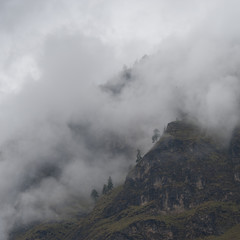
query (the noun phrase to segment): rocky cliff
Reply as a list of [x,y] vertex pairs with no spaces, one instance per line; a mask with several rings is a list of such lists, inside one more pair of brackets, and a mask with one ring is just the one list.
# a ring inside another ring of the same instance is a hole
[[12,238],[17,240],[24,239],[32,240],[37,239],[95,240],[128,240],[143,239],[148,240],[161,239],[165,240],[204,239],[240,239],[240,129],[235,130],[229,146],[222,145],[220,140],[215,138],[191,123],[184,121],[176,121],[168,124],[166,131],[157,143],[127,175],[125,183],[106,195],[100,198],[92,212],[84,218],[74,222],[64,221],[60,223],[48,223],[36,226]]

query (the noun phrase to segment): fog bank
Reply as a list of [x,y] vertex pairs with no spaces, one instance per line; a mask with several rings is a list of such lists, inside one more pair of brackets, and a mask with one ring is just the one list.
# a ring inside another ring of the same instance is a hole
[[117,2],[110,0],[94,1],[65,1],[44,0],[38,3],[27,0],[9,0],[0,2],[0,44],[1,48],[0,65],[0,234],[0,240],[6,240],[8,233],[16,223],[27,224],[32,221],[62,217],[62,209],[71,201],[88,202],[90,193],[93,187],[100,191],[109,176],[113,177],[114,185],[123,182],[130,165],[135,164],[136,149],[140,148],[144,154],[152,145],[151,137],[156,127],[162,132],[167,123],[179,117],[180,113],[185,113],[192,118],[197,120],[200,125],[228,139],[233,129],[239,122],[240,32],[237,25],[239,21],[239,2],[234,0],[197,1],[140,1],[134,0]]

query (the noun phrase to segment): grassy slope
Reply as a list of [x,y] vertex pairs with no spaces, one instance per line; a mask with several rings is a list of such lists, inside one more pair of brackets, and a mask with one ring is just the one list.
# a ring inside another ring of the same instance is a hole
[[41,239],[50,240],[71,239],[71,234],[77,227],[77,223],[73,222],[69,222],[65,221],[66,222],[50,223],[45,223],[37,225],[26,232],[15,237],[12,239],[21,240],[33,240]]
[[[184,229],[186,225],[194,216],[203,214],[216,213],[220,216],[219,217],[216,223],[218,227],[222,229],[224,232],[230,228],[235,225],[234,219],[232,222],[230,218],[234,215],[238,215],[240,218],[240,205],[235,205],[234,203],[212,202],[207,202],[193,209],[178,214],[164,215],[155,215],[151,214],[149,210],[152,204],[151,202],[146,205],[142,206],[132,206],[126,209],[116,216],[111,217],[106,219],[101,219],[101,209],[103,209],[107,199],[105,199],[100,202],[93,213],[89,217],[85,222],[86,231],[91,232],[86,239],[96,239],[99,237],[105,237],[107,240],[114,232],[120,232],[132,224],[138,222],[152,220],[158,221],[164,223],[168,227],[175,227],[180,230],[180,231]],[[230,233],[227,232],[226,234],[231,234],[231,230]],[[217,213],[221,209],[220,213]],[[90,230],[88,226],[91,226]],[[216,238],[211,238],[212,240]]]
[[238,224],[228,230],[223,234],[219,236],[212,236],[204,238],[198,239],[199,240],[239,240],[240,238],[240,224]]
[[240,230],[239,225],[234,226],[235,224],[234,220],[231,221],[233,215],[238,215],[240,218],[240,206],[233,203],[215,202],[207,202],[193,209],[184,211],[184,212],[178,214],[164,215],[153,215],[150,211],[152,204],[151,202],[143,206],[132,206],[124,210],[117,215],[107,218],[102,218],[102,213],[104,208],[109,205],[116,195],[120,192],[122,187],[120,186],[112,191],[112,193],[102,197],[101,198],[92,212],[84,220],[78,221],[77,220],[65,221],[57,223],[45,223],[38,225],[21,235],[15,238],[17,240],[37,240],[35,239],[56,240],[61,239],[68,240],[72,239],[74,235],[82,236],[85,239],[95,239],[102,237],[105,239],[109,239],[113,233],[122,231],[132,224],[143,221],[154,220],[163,223],[169,228],[173,226],[180,230],[184,230],[186,225],[194,216],[204,214],[215,213],[220,211],[218,219],[216,223],[218,227],[222,229],[225,234],[217,237],[202,238],[208,240],[215,240],[240,239]]

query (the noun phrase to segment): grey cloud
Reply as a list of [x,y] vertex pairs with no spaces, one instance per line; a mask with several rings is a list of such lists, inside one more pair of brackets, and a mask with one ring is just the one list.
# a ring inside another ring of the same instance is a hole
[[131,81],[133,81],[132,71],[130,68],[124,67],[121,73],[120,74],[116,79],[108,81],[108,82],[101,86],[100,86],[103,91],[109,92],[114,95],[119,95],[123,91],[126,86],[128,86]]

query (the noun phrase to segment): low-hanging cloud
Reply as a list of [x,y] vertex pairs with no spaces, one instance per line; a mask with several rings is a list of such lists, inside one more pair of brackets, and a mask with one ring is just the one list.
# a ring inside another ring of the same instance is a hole
[[[92,188],[100,189],[110,174],[116,184],[122,182],[129,166],[134,163],[137,147],[146,152],[152,145],[151,137],[153,129],[157,128],[163,131],[165,125],[183,112],[198,120],[201,125],[218,132],[222,136],[230,136],[232,130],[239,122],[240,33],[236,26],[239,19],[239,3],[235,1],[194,1],[184,0],[180,6],[178,1],[138,1],[123,1],[124,7],[115,1],[71,1],[67,2],[43,1],[37,4],[27,0],[21,1],[1,1],[1,41],[4,53],[0,58],[0,82],[1,86],[0,121],[0,239],[5,240],[9,231],[16,223],[25,224],[34,221],[62,217],[64,206],[80,198],[87,201]],[[125,61],[128,66],[121,69]],[[151,17],[147,13],[154,13]],[[140,24],[142,28],[138,30]]]

